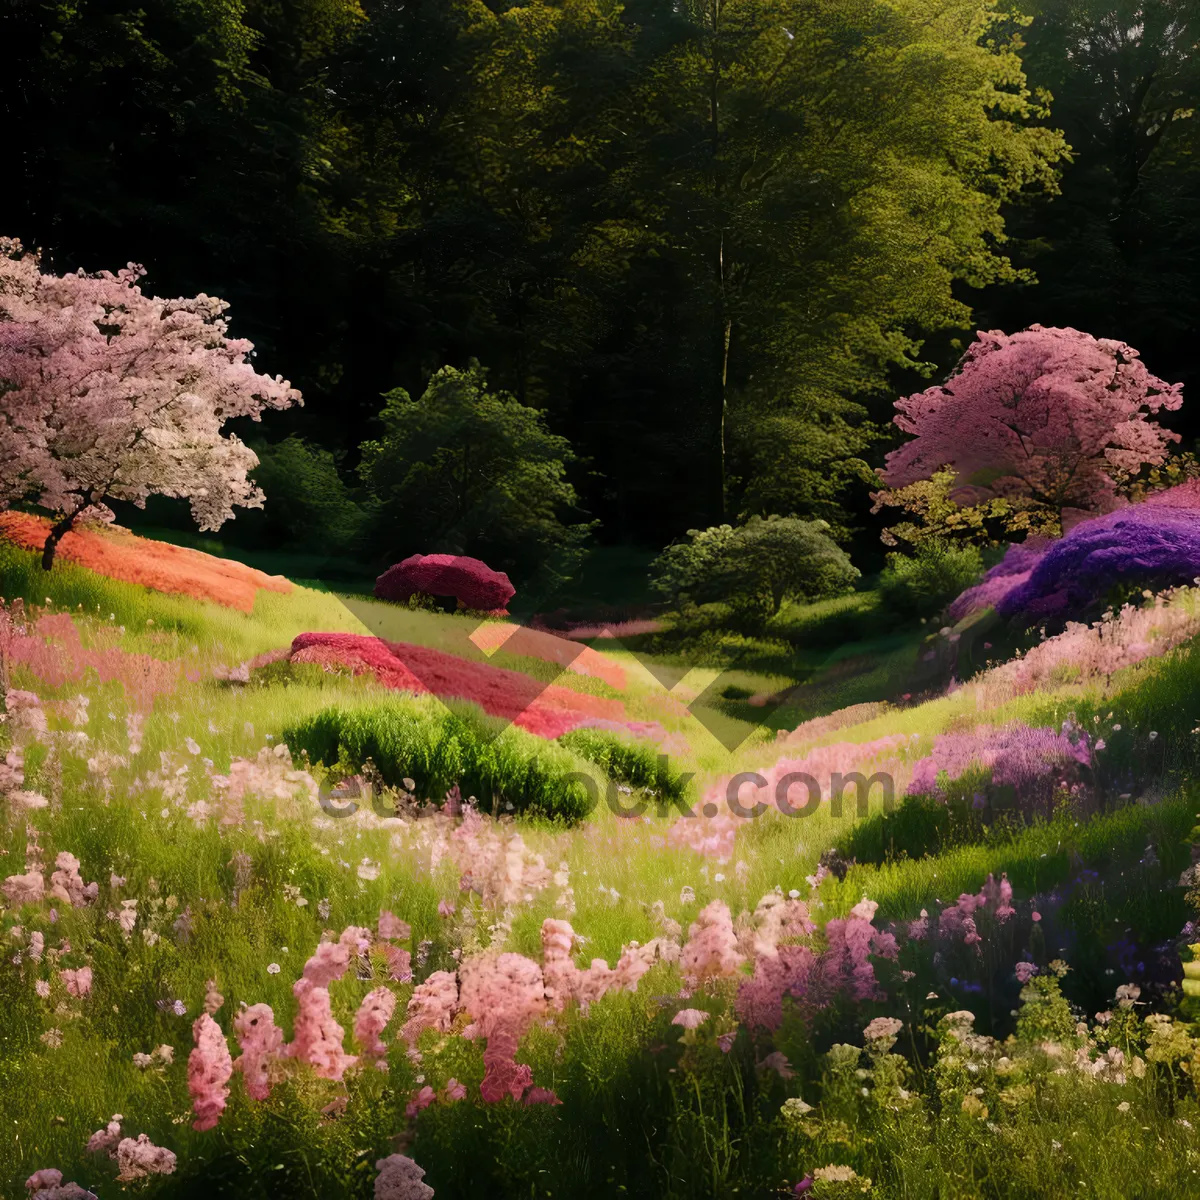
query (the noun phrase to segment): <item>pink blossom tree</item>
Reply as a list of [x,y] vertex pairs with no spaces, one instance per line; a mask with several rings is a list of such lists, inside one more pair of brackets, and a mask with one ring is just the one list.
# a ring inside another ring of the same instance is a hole
[[1035,326],[1010,336],[999,331],[981,332],[947,382],[897,401],[895,423],[914,438],[887,456],[883,479],[891,489],[904,488],[947,468],[956,474],[952,495],[958,503],[977,504],[998,498],[1037,505],[1060,521],[1068,511],[1101,512],[1112,508],[1115,492],[1113,473],[1136,473],[1144,465],[1162,464],[1170,442],[1180,438],[1150,418],[1162,410],[1178,410],[1182,401],[1181,387],[1151,375],[1133,348],[1116,340],[1097,339],[1076,329]]
[[115,498],[143,506],[151,493],[190,499],[194,519],[202,529],[216,529],[233,516],[233,506],[262,507],[264,496],[248,477],[258,458],[235,435],[220,433],[225,422],[241,416],[259,420],[264,408],[282,409],[302,400],[283,378],[258,374],[249,361],[252,343],[226,337],[225,302],[203,294],[191,299],[153,299],[137,286],[144,269],[132,264],[115,273],[53,275],[41,273],[38,256],[24,250],[18,240],[0,237],[0,510],[29,499],[58,515],[44,546],[42,566],[50,570],[59,541],[83,514],[112,518],[102,501]]

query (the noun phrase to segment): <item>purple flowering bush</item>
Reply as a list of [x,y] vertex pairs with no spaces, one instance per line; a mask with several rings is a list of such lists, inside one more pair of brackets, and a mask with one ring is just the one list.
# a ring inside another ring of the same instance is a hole
[[1035,620],[1074,618],[1103,606],[1115,592],[1146,588],[1155,590],[1190,583],[1200,574],[1200,484],[1193,481],[1151,496],[1144,502],[1077,523],[1061,540],[1011,546],[1003,561],[988,571],[980,583],[962,593],[949,609],[952,619],[959,620],[990,606],[1002,616]]

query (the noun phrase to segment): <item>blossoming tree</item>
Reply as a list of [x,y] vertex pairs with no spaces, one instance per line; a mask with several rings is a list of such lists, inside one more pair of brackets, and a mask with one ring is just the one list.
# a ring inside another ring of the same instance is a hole
[[258,458],[234,434],[221,435],[224,423],[239,416],[259,420],[264,408],[285,408],[302,400],[285,379],[258,374],[248,360],[253,344],[226,336],[225,302],[203,294],[191,299],[155,300],[137,286],[144,269],[132,264],[115,273],[42,274],[37,257],[14,239],[0,238],[0,509],[30,499],[58,515],[45,542],[42,565],[50,570],[59,541],[83,514],[112,518],[102,504],[107,497],[143,505],[151,493],[190,499],[194,519],[202,529],[216,529],[233,515],[233,506],[262,507],[264,496],[248,477]]
[[980,332],[950,380],[897,401],[895,423],[914,438],[887,456],[884,478],[889,488],[898,489],[931,478],[944,467],[954,472],[953,498],[960,503],[978,504],[999,498],[1039,508],[1059,524],[1072,509],[1089,515],[1111,509],[1115,495],[1114,475],[1163,463],[1170,443],[1180,438],[1150,418],[1162,410],[1177,410],[1182,402],[1181,385],[1167,383],[1149,372],[1134,349],[1116,340],[1098,339],[1074,329],[1033,326],[1019,333]]

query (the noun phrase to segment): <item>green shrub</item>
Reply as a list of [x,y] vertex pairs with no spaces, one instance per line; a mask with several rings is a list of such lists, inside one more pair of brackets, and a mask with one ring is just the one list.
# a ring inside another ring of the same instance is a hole
[[305,751],[311,761],[328,767],[345,766],[357,769],[370,758],[386,784],[399,787],[406,777],[414,781],[421,796],[439,797],[457,782],[465,796],[475,795],[486,808],[493,802],[554,820],[575,823],[589,815],[594,799],[581,775],[588,775],[585,762],[566,748],[515,728],[467,704],[445,705],[432,699],[396,699],[355,707],[329,707],[284,729],[283,737],[293,754]]
[[668,547],[650,568],[653,587],[678,605],[686,600],[698,603],[725,601],[739,614],[763,621],[777,614],[785,600],[810,600],[847,592],[860,575],[845,553],[832,541],[827,522],[775,517],[753,519],[739,528],[725,525],[689,532],[690,541]]
[[586,523],[567,523],[577,510],[577,497],[565,470],[576,459],[566,438],[550,433],[543,413],[489,387],[485,370],[474,360],[464,371],[446,367],[434,373],[420,399],[398,388],[385,395],[386,404],[380,416],[383,438],[363,443],[360,476],[370,495],[369,541],[381,560],[396,563],[414,553],[448,553],[476,557],[509,574],[528,602],[530,592],[559,587],[576,571],[590,526]]
[[333,455],[292,435],[279,443],[255,442],[251,446],[259,458],[259,463],[252,473],[254,480],[266,493],[266,502],[261,514],[234,531],[261,545],[276,548],[282,545],[302,546],[312,552],[331,554],[344,553],[356,544],[365,516],[339,475]]
[[601,730],[581,728],[568,732],[558,739],[559,743],[580,757],[601,767],[609,778],[637,787],[650,790],[670,799],[682,798],[688,787],[688,779],[670,766],[668,756],[659,752],[656,747]]
[[939,612],[963,591],[977,582],[985,567],[980,549],[971,545],[956,545],[944,540],[931,540],[918,545],[911,556],[898,553],[888,554],[888,564],[880,578],[879,589],[886,604],[900,614],[930,616]]

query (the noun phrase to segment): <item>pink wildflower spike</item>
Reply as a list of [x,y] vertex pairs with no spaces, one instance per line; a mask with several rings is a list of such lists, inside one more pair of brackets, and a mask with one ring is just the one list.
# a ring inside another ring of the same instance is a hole
[[436,1094],[431,1086],[426,1085],[420,1089],[406,1106],[406,1115],[410,1120],[436,1101]]
[[396,1006],[396,994],[386,987],[379,987],[370,992],[362,1001],[354,1020],[354,1035],[366,1058],[385,1058],[389,1048],[380,1039],[380,1035],[391,1020]]
[[542,1088],[534,1085],[526,1093],[523,1099],[525,1105],[543,1104],[549,1106],[561,1106],[562,1102],[553,1089]]
[[488,1036],[484,1056],[485,1073],[480,1090],[482,1099],[489,1103],[499,1102],[507,1096],[519,1101],[525,1090],[532,1085],[532,1070],[527,1064],[517,1064],[514,1057],[520,1043],[517,1034],[508,1026],[493,1026]]
[[411,938],[411,928],[409,924],[399,919],[391,912],[387,910],[382,910],[379,917],[377,929],[379,940],[407,940]]
[[0,886],[9,905],[15,908],[25,904],[35,904],[41,902],[45,894],[45,882],[41,871],[31,871],[25,875],[9,875]]
[[273,1069],[285,1053],[283,1031],[275,1025],[272,1006],[260,1002],[240,1012],[234,1019],[234,1030],[242,1053],[233,1063],[233,1069],[242,1073],[248,1095],[255,1100],[266,1100],[270,1094]]
[[449,1031],[452,1019],[459,1008],[459,987],[455,972],[439,971],[433,973],[423,982],[415,987],[406,1010],[407,1020],[401,1031],[402,1038],[412,1046],[417,1040],[423,1030],[430,1029],[444,1033]]
[[511,953],[486,953],[465,961],[460,969],[460,1004],[471,1018],[479,1033],[489,1038],[491,1026],[501,1023],[520,1032],[545,1011],[545,985],[541,969],[536,963],[522,955]]
[[221,1028],[210,1015],[204,1012],[193,1024],[194,1047],[189,1056],[188,1067],[188,1087],[196,1117],[192,1127],[198,1131],[206,1131],[216,1126],[225,1107],[229,1091],[227,1084],[233,1072],[232,1060]]
[[409,950],[400,948],[388,942],[377,942],[372,948],[373,952],[383,957],[387,963],[388,978],[396,982],[412,982],[411,954]]
[[379,1173],[374,1185],[374,1200],[432,1200],[435,1190],[422,1182],[425,1172],[412,1159],[400,1154],[394,1154],[375,1162],[376,1169]]
[[85,884],[79,870],[81,862],[73,855],[65,851],[58,854],[56,858],[56,869],[51,876],[50,896],[74,907],[81,907],[94,903],[98,895],[99,887],[97,883]]
[[121,1182],[127,1182],[152,1175],[165,1175],[174,1173],[176,1162],[176,1155],[167,1149],[155,1146],[145,1134],[140,1134],[137,1139],[125,1138],[118,1144],[116,1157],[120,1172],[116,1179]]
[[293,992],[299,1003],[299,1009],[294,1024],[294,1041],[286,1047],[288,1055],[312,1066],[319,1077],[341,1082],[346,1068],[354,1065],[357,1057],[345,1054],[343,1046],[344,1031],[332,1016],[330,996],[327,988],[315,986],[308,978],[302,978],[293,985]]
[[74,997],[85,998],[90,994],[93,982],[93,970],[89,965],[76,969],[65,969],[61,971],[60,975],[68,993]]
[[543,950],[543,974],[546,997],[554,1008],[561,1011],[570,997],[578,994],[581,972],[570,956],[575,942],[575,932],[567,921],[548,918],[543,921],[541,935]]
[[438,915],[443,918],[448,918],[454,915],[456,911],[456,905],[444,900],[440,900],[437,907]]
[[53,1168],[39,1169],[27,1179],[25,1185],[30,1192],[36,1192],[45,1189],[57,1188],[62,1182],[62,1172]]
[[209,979],[206,983],[206,993],[203,1008],[206,1013],[213,1015],[221,1008],[224,1002],[224,996],[218,991],[215,979]]
[[104,1129],[99,1130],[93,1133],[86,1144],[86,1152],[91,1153],[104,1153],[115,1159],[116,1155],[116,1149],[121,1139],[121,1116],[117,1113]]
[[703,909],[689,929],[688,941],[681,953],[680,968],[687,983],[693,987],[705,980],[735,976],[744,960],[737,947],[737,940],[728,906],[722,900],[712,902]]
[[330,983],[339,980],[344,976],[352,960],[369,948],[372,939],[369,931],[360,927],[349,926],[341,935],[337,942],[320,943],[303,968],[303,978],[318,988],[328,988]]

